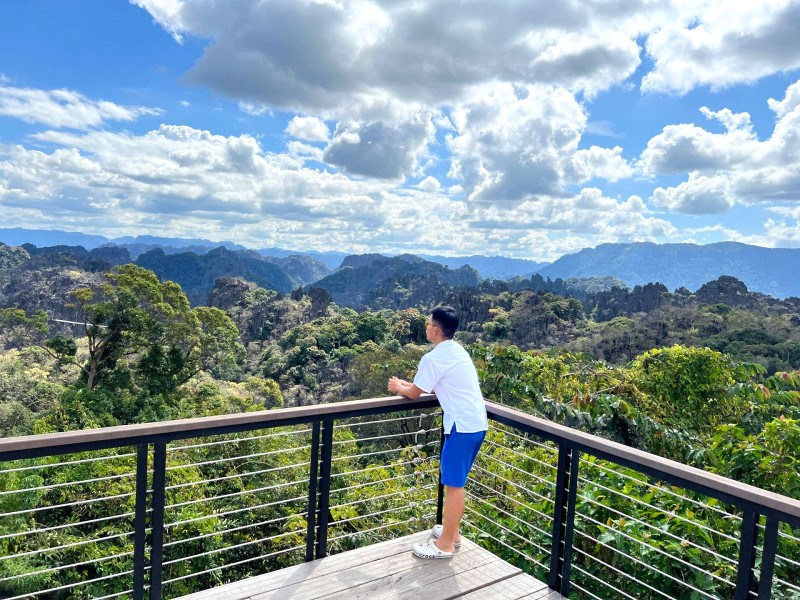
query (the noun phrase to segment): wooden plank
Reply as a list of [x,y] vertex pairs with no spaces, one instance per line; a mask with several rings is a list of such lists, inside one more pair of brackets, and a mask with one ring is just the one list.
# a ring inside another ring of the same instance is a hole
[[387,597],[405,600],[416,600],[421,596],[445,600],[453,598],[461,598],[466,594],[473,592],[480,593],[488,586],[496,582],[511,578],[521,573],[518,568],[488,553],[493,560],[470,570],[450,576],[428,584],[422,581],[413,581],[409,588],[392,594]]
[[[461,598],[472,600],[519,600],[523,599],[532,600],[536,598],[545,598],[550,590],[546,583],[540,581],[525,573],[520,573],[512,577],[499,581],[476,591],[466,594]],[[556,596],[560,599],[560,594]]]
[[331,556],[183,597],[179,600],[310,600],[323,597],[327,600],[390,599],[416,600],[420,597],[442,600],[461,597],[484,600],[562,600],[558,594],[552,595],[548,587],[465,538],[461,548],[451,560],[425,560],[414,557],[410,550],[412,543],[429,539],[430,531],[426,531]]
[[[421,594],[428,594],[432,598],[445,598],[431,590],[444,580],[460,579],[468,573],[493,563],[504,564],[511,570],[506,576],[512,575],[515,568],[482,549],[462,549],[451,560],[440,559],[428,560],[416,558],[412,553],[398,557],[391,565],[389,561],[380,561],[367,565],[364,569],[347,572],[340,575],[342,582],[347,586],[333,593],[324,590],[318,595],[299,595],[290,597],[308,599],[323,597],[327,600],[350,600],[384,598],[415,598]],[[268,596],[264,598],[258,596],[253,600],[266,600]]]
[[329,576],[345,570],[400,554],[410,553],[410,548],[413,543],[427,540],[429,535],[427,531],[400,538],[386,541],[376,544],[330,556],[310,562],[296,565],[250,578],[244,581],[225,585],[198,592],[182,597],[181,600],[241,600],[255,595],[289,586],[312,579]]
[[549,588],[545,588],[542,590],[522,597],[518,600],[565,600],[565,598],[557,592]]

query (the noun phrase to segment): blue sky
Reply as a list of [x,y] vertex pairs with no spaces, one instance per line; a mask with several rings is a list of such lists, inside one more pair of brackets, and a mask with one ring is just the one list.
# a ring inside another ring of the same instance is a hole
[[800,1],[759,2],[610,0],[553,3],[548,0],[478,2],[369,0],[60,0],[6,0],[0,8],[0,206],[2,227],[48,228],[116,236],[141,234],[234,241],[246,246],[362,252],[506,255],[544,261],[602,243],[639,241],[708,243],[729,240],[774,247],[800,247],[800,20]]

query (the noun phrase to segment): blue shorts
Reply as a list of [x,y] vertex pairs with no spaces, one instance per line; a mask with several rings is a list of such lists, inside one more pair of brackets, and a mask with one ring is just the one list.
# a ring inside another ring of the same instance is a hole
[[464,488],[468,474],[486,435],[486,430],[472,433],[458,433],[454,424],[450,433],[446,435],[441,457],[441,483],[446,486]]

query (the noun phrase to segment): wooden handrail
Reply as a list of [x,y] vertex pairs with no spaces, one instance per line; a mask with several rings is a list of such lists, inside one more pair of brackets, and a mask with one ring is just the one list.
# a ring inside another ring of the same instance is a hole
[[97,443],[118,441],[122,447],[127,440],[153,437],[227,427],[243,426],[263,423],[272,426],[289,421],[305,420],[309,422],[321,417],[346,413],[361,412],[397,406],[397,411],[424,407],[436,399],[435,395],[423,395],[414,400],[399,396],[378,398],[242,413],[136,424],[92,429],[13,437],[0,439],[0,457],[5,452]]

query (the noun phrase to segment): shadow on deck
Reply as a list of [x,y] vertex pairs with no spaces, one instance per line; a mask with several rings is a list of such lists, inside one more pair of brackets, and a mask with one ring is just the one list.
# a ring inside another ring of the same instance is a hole
[[308,600],[320,598],[331,599],[379,599],[424,598],[428,600],[442,600],[454,598],[520,600],[556,600],[563,597],[536,579],[465,538],[462,546],[451,560],[421,560],[410,552],[411,544],[428,539],[427,531],[349,551],[183,597],[178,600]]

